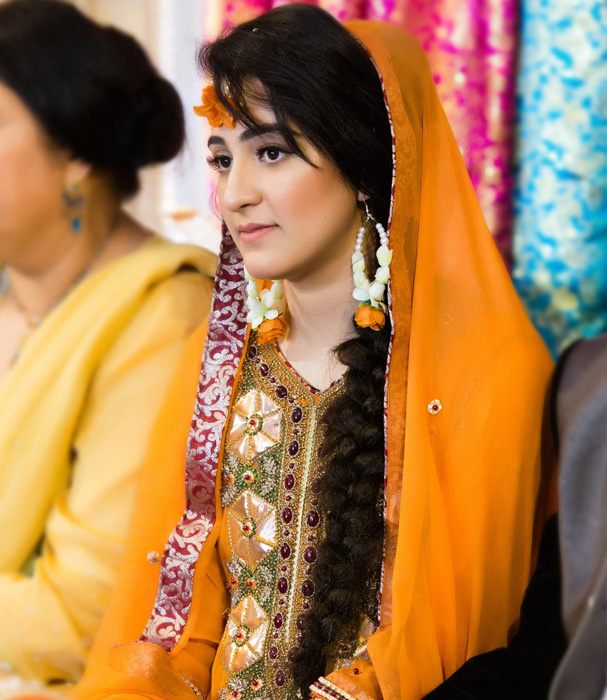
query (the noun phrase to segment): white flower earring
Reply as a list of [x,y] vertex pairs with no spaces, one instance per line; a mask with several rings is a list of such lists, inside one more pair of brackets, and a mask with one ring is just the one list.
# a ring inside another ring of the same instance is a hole
[[[390,265],[392,258],[392,251],[388,247],[388,236],[382,224],[371,215],[366,201],[364,201],[365,210],[367,218],[358,231],[354,252],[352,256],[352,268],[354,284],[353,297],[360,302],[354,317],[355,322],[361,327],[368,327],[374,330],[380,330],[385,324],[385,315],[387,307],[384,301],[386,286],[390,278]],[[373,221],[381,242],[376,254],[379,266],[372,284],[365,271],[365,261],[362,249],[366,229],[366,225],[368,221]]]
[[251,324],[252,329],[258,329],[258,340],[259,344],[274,343],[283,336],[286,325],[284,318],[284,312],[285,304],[282,280],[273,280],[271,287],[260,291],[258,283],[245,269],[244,274],[247,281],[247,301],[248,309],[247,322]]

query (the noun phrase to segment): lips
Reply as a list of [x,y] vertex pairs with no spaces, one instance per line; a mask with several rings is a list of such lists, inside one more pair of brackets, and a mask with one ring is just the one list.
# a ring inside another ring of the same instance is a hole
[[251,223],[238,227],[238,231],[242,240],[246,242],[254,242],[259,240],[264,237],[276,228],[276,225]]

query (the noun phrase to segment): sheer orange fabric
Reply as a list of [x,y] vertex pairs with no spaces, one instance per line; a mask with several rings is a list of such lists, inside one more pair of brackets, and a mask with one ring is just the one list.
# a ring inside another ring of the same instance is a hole
[[[394,129],[395,175],[390,245],[394,250],[390,304],[394,331],[387,386],[386,544],[380,626],[368,644],[369,660],[331,675],[330,680],[360,700],[418,700],[473,655],[506,643],[515,625],[543,523],[548,513],[547,480],[539,457],[543,398],[553,363],[524,313],[484,221],[458,149],[442,109],[424,55],[415,41],[394,27],[377,22],[356,21],[347,26],[369,50],[381,76]],[[158,570],[146,562],[146,553],[161,550],[184,507],[183,489],[185,450],[204,339],[203,329],[192,340],[152,444],[124,574],[93,651],[85,679],[73,693],[77,699],[141,697],[185,700],[193,696],[180,674],[195,682],[204,695],[209,689],[209,667],[220,636],[227,599],[217,579],[214,544],[221,521],[221,508],[196,566],[192,605],[183,635],[169,653],[148,643],[132,643],[110,650],[111,646],[138,639],[153,606]]]

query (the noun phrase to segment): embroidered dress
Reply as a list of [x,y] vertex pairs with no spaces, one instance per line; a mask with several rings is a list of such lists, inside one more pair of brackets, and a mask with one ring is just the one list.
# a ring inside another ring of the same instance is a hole
[[[319,420],[328,404],[342,391],[341,379],[323,393],[313,389],[298,376],[274,345],[258,345],[253,334],[228,422],[223,456],[221,499],[225,517],[219,540],[220,557],[226,568],[227,585],[231,595],[230,611],[213,669],[213,687],[218,689],[219,700],[231,698],[285,700],[296,695],[289,668],[297,649],[306,614],[314,603],[314,585],[311,578],[323,525],[318,496],[323,465],[317,456],[323,433]],[[349,664],[354,654],[364,652],[364,637],[337,651]],[[336,658],[332,666],[342,665]]]

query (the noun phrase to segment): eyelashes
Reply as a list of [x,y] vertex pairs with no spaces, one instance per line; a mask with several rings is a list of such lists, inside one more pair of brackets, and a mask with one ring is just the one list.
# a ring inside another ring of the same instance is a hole
[[[258,148],[256,152],[256,158],[260,161],[268,164],[280,162],[285,157],[293,153],[281,145],[265,145]],[[229,170],[232,163],[232,158],[226,155],[219,154],[207,157],[207,164],[214,170],[222,172]]]
[[[224,156],[218,155],[216,156],[211,156],[207,157],[207,163],[212,169],[217,171],[229,169],[229,167],[231,164],[231,158]],[[229,161],[228,165],[224,161]]]

